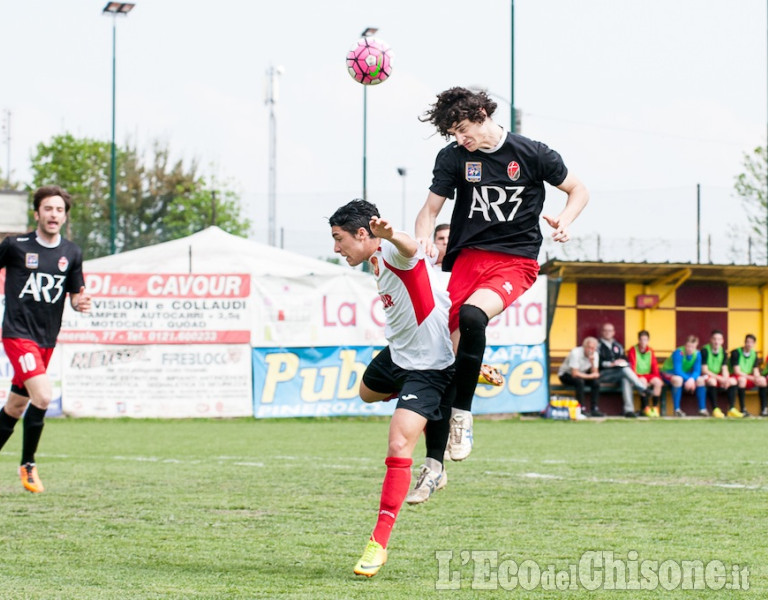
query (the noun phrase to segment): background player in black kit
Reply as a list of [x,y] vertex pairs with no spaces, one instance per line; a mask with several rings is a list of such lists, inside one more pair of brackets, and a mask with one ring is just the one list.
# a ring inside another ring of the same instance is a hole
[[470,453],[473,439],[471,405],[486,343],[485,329],[489,320],[502,312],[533,284],[538,274],[537,259],[542,240],[539,220],[545,197],[544,181],[567,193],[566,205],[557,217],[543,216],[553,230],[552,237],[557,243],[569,240],[568,228],[590,199],[587,189],[566,167],[559,154],[542,143],[509,132],[490,118],[497,106],[485,93],[454,87],[441,93],[422,119],[431,122],[443,137],[454,136],[456,140],[438,153],[428,196],[416,219],[415,235],[430,252],[435,221],[447,198],[455,198],[443,270],[452,272],[448,288],[452,304],[449,325],[456,354],[455,384],[448,389],[457,394],[453,402],[448,449],[453,460],[463,460]]
[[60,330],[66,295],[70,294],[70,303],[75,311],[88,312],[91,307],[91,298],[85,294],[82,267],[82,253],[78,246],[62,237],[60,231],[66,220],[71,204],[70,196],[59,186],[41,187],[34,194],[34,214],[38,229],[25,235],[7,237],[0,245],[0,268],[6,267],[5,296],[5,311],[2,329],[2,340],[5,351],[14,369],[11,392],[5,405],[0,411],[0,449],[11,436],[16,422],[24,415],[22,456],[19,474],[26,490],[37,493],[45,491],[35,465],[35,454],[43,428],[45,412],[52,398],[52,385],[46,371]]

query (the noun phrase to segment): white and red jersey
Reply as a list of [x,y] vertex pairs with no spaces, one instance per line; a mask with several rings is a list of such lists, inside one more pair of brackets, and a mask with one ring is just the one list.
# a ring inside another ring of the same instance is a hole
[[454,363],[454,357],[448,327],[449,296],[437,280],[436,274],[421,246],[412,258],[404,257],[392,243],[381,239],[381,244],[370,260],[386,316],[385,336],[388,340],[393,362],[403,369],[414,370],[443,369]]

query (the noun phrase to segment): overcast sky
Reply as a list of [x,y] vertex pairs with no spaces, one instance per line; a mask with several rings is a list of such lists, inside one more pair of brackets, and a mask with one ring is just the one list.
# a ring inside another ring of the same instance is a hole
[[[262,2],[258,1],[138,0],[134,11],[117,22],[117,139],[147,148],[153,139],[166,140],[177,157],[198,160],[204,172],[233,183],[254,223],[253,239],[267,240],[268,110],[264,103],[265,73],[270,64],[283,66],[277,109],[277,219],[287,249],[318,257],[332,254],[326,218],[341,204],[362,194],[362,87],[347,75],[344,59],[347,51],[365,27],[374,26],[396,54],[392,79],[368,91],[368,198],[400,225],[405,183],[406,229],[410,230],[430,184],[434,156],[446,142],[417,119],[441,90],[457,85],[486,87],[499,98],[498,121],[508,126],[510,90],[510,0],[390,0],[378,3],[347,0]],[[732,192],[734,178],[741,170],[743,153],[766,142],[767,115],[766,0],[516,0],[515,5],[515,104],[523,113],[522,133],[555,148],[591,191],[592,201],[574,228],[573,257],[596,258],[599,232],[602,258],[694,260],[696,256],[696,183],[702,184],[702,235],[713,234],[716,263],[727,260],[725,231],[744,222],[742,207]],[[112,19],[101,15],[105,0],[0,0],[0,109],[11,111],[11,167],[14,180],[29,181],[29,158],[37,144],[63,132],[109,140],[111,135]],[[565,197],[556,190],[549,195],[545,212],[558,213]],[[0,170],[6,171],[5,135],[0,150]],[[404,182],[397,167],[408,169]]]

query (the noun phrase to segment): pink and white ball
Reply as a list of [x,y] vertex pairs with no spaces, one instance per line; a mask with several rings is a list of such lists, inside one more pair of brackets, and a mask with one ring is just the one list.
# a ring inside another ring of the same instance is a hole
[[392,71],[393,51],[383,40],[371,37],[363,37],[357,41],[349,51],[346,59],[348,71],[351,77],[363,85],[377,85],[388,79]]

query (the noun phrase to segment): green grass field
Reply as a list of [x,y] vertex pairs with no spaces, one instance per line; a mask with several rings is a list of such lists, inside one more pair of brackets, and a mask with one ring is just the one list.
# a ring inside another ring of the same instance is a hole
[[[53,419],[47,423],[37,461],[47,491],[39,496],[24,492],[16,476],[21,437],[20,427],[0,454],[0,599],[180,598],[383,598],[388,600],[423,598],[768,598],[767,420],[719,421],[693,420],[575,422],[476,420],[476,449],[465,463],[448,463],[449,484],[425,505],[402,509],[389,546],[389,563],[371,580],[354,576],[352,570],[374,525],[382,476],[388,422],[381,420],[94,421]],[[749,590],[646,590],[514,589],[509,564],[533,560],[543,572],[551,563],[558,570],[574,569],[587,551],[613,552],[615,559],[723,561],[728,577],[734,564],[749,569]],[[482,573],[481,552],[498,553],[498,584]]]

